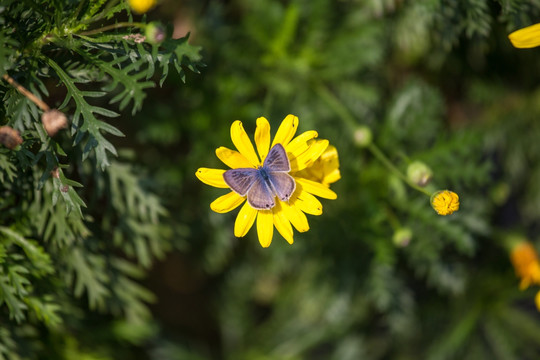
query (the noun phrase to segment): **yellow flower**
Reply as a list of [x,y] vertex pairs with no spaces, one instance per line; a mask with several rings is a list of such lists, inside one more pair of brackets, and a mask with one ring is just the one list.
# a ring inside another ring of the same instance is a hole
[[[217,157],[226,165],[233,169],[242,168],[257,168],[261,167],[271,147],[279,143],[283,146],[287,154],[291,169],[290,173],[296,184],[295,190],[288,201],[282,201],[276,198],[275,206],[268,210],[259,210],[252,207],[246,200],[246,196],[242,196],[232,191],[218,198],[210,204],[212,210],[219,213],[229,212],[244,203],[238,214],[235,222],[234,231],[235,236],[244,237],[257,219],[257,235],[261,246],[268,247],[272,240],[274,226],[283,237],[291,244],[293,243],[293,227],[300,232],[309,231],[309,225],[305,214],[318,215],[322,214],[322,204],[314,195],[329,199],[337,199],[336,193],[329,189],[328,185],[315,180],[322,177],[327,183],[337,181],[333,170],[334,175],[319,173],[317,178],[305,176],[303,171],[314,165],[321,155],[326,153],[329,146],[328,140],[313,141],[319,134],[315,131],[306,131],[293,139],[298,127],[298,117],[289,114],[282,122],[271,144],[270,123],[263,117],[258,118],[254,137],[258,155],[240,121],[235,121],[231,127],[231,138],[238,152],[224,147],[219,147],[216,151]],[[225,170],[204,168],[199,168],[195,174],[203,183],[220,188],[229,188],[223,177]],[[337,151],[331,149],[328,157],[334,164],[338,164]],[[329,169],[336,165],[325,167],[324,160],[320,160],[324,163],[320,165],[322,169]]]
[[[339,167],[339,160],[337,150],[333,145],[329,145],[321,156],[310,166],[296,174],[298,176],[318,182],[328,187],[333,183],[337,181],[341,178]],[[310,143],[317,141],[311,139]],[[317,140],[320,141],[325,141],[323,140]]]
[[459,198],[457,194],[453,192],[448,190],[443,190],[445,191],[440,191],[433,194],[431,198],[431,205],[439,215],[447,215],[451,214],[459,209]]
[[540,24],[534,24],[536,25],[529,26],[513,32],[510,34],[508,36],[513,46],[517,48],[531,48],[536,47],[540,45]]
[[128,0],[128,2],[131,8],[136,12],[140,14],[146,13],[149,10],[155,6],[157,1],[155,0]]
[[536,250],[530,242],[525,241],[521,241],[513,247],[510,256],[511,261],[513,265],[517,275],[521,280],[520,287],[522,290],[528,288],[532,284],[540,284],[540,265]]

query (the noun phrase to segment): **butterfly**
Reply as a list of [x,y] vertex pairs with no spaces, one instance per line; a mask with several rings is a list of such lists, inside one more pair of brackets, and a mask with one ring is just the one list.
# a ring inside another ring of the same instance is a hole
[[276,195],[281,201],[288,201],[296,188],[295,180],[287,173],[291,171],[290,163],[283,145],[278,143],[271,148],[262,165],[257,168],[240,168],[227,170],[223,175],[224,180],[230,188],[241,196],[247,196],[247,200],[250,206],[257,210],[271,210],[275,205],[275,199]]

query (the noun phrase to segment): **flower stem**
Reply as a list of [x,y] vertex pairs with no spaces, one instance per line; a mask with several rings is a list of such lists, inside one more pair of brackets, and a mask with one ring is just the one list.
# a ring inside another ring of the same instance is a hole
[[44,102],[40,99],[38,98],[31,92],[17,82],[11,77],[7,74],[7,73],[3,75],[3,79],[5,80],[23,95],[36,104],[41,110],[46,111],[50,110],[50,107]]
[[356,120],[342,102],[326,87],[322,84],[319,84],[315,87],[318,94],[341,118],[348,126],[350,126],[351,131],[353,131],[357,125]]
[[[326,87],[322,84],[318,84],[316,90],[318,94],[336,113],[350,128],[352,133],[357,125],[354,117],[343,103]],[[396,175],[409,186],[416,190],[425,194],[430,197],[432,194],[425,189],[415,184],[389,160],[387,156],[372,142],[367,148],[372,154],[375,157],[387,167],[389,171]]]
[[380,161],[393,173],[397,176],[408,185],[416,190],[425,194],[431,198],[431,193],[425,189],[415,184],[389,160],[385,154],[373,143],[368,146],[368,150]]
[[87,31],[84,31],[77,34],[77,35],[81,35],[85,36],[92,35],[110,30],[126,27],[134,27],[143,28],[147,25],[143,23],[123,22],[118,22],[120,23],[111,24],[100,28]]

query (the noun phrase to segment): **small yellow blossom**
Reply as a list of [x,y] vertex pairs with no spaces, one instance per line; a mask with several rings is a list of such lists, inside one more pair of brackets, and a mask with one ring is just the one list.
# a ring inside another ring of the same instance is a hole
[[315,130],[307,131],[294,138],[298,125],[298,117],[289,114],[282,122],[271,143],[270,125],[267,119],[263,117],[258,118],[254,138],[256,151],[241,122],[237,120],[231,125],[231,139],[238,151],[220,147],[216,150],[217,157],[226,165],[232,169],[261,168],[271,148],[280,143],[285,151],[290,164],[290,174],[295,182],[295,190],[287,201],[283,201],[276,197],[275,205],[269,209],[255,208],[241,195],[228,187],[223,175],[227,170],[203,168],[197,170],[196,175],[203,183],[220,188],[226,188],[232,190],[211,203],[209,208],[218,213],[229,212],[244,203],[237,216],[234,228],[235,237],[244,237],[256,221],[257,233],[261,246],[267,247],[271,244],[274,226],[291,245],[293,241],[293,227],[302,233],[310,230],[306,214],[317,215],[322,214],[322,204],[315,196],[328,199],[337,199],[336,193],[329,189],[329,184],[340,179],[337,149],[328,145],[328,140],[313,140],[319,135]]
[[[531,285],[540,285],[540,262],[535,247],[530,242],[521,240],[512,247],[510,255],[510,259],[515,270],[517,276],[521,279],[520,284],[520,290],[525,290]],[[535,297],[535,304],[540,312],[540,290]]]
[[540,285],[540,265],[537,253],[535,249],[531,243],[526,241],[522,241],[513,247],[510,256],[510,258],[516,272],[516,275],[521,279],[520,288],[522,290],[527,288],[532,284],[536,284]]
[[523,28],[513,32],[510,34],[508,36],[513,46],[517,48],[531,48],[535,47],[540,46],[540,23],[534,25]]
[[432,195],[431,200],[431,204],[435,211],[440,215],[447,215],[451,214],[459,209],[459,198],[457,194],[453,192],[448,190],[439,191]]
[[136,12],[140,14],[141,14],[145,13],[155,6],[157,1],[155,0],[128,0],[128,2],[131,8]]
[[[312,165],[297,173],[297,175],[323,184],[328,187],[333,183],[337,181],[341,178],[339,167],[339,162],[337,150],[333,145],[329,145],[324,152]],[[325,140],[316,140],[320,142]],[[315,141],[314,139],[309,142]]]

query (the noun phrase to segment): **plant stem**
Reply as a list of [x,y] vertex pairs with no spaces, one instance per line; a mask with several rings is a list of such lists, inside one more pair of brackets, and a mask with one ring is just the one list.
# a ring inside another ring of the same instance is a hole
[[415,184],[389,160],[385,154],[373,143],[368,146],[368,150],[380,161],[393,173],[412,188],[425,194],[431,198],[431,193],[425,189]]
[[[318,84],[316,90],[318,94],[336,113],[351,129],[351,133],[356,128],[356,121],[354,117],[340,100],[326,87],[322,84]],[[367,148],[372,154],[375,157],[385,165],[389,170],[391,172],[398,176],[401,180],[414,189],[425,194],[431,198],[431,193],[425,189],[415,184],[389,160],[387,156],[372,142]]]
[[40,99],[38,98],[31,92],[17,82],[6,73],[6,74],[3,75],[3,79],[5,80],[17,90],[26,97],[37,105],[41,110],[46,111],[50,110],[50,107],[44,102]]
[[122,22],[118,22],[120,23],[111,24],[100,28],[87,31],[84,31],[77,34],[77,35],[81,35],[86,36],[95,34],[103,32],[110,30],[126,27],[134,27],[143,28],[147,25],[143,23]]
[[316,90],[318,94],[345,122],[349,126],[351,131],[354,131],[356,125],[356,120],[342,102],[326,87],[322,84],[317,84]]

